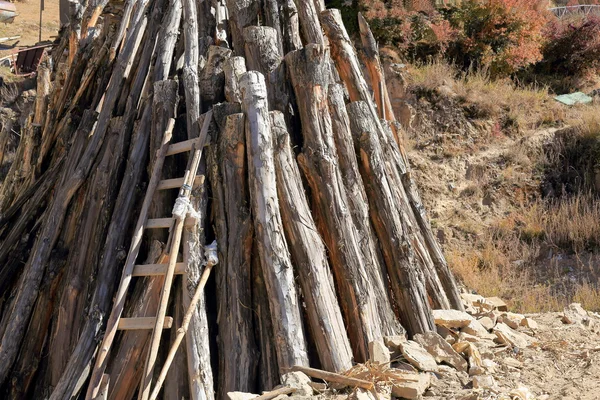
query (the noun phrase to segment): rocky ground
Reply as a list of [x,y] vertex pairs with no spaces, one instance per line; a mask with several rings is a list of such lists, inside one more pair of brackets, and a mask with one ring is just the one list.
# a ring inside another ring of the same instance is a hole
[[[367,400],[397,398],[420,399],[497,400],[548,400],[555,399],[590,400],[600,398],[600,315],[583,310],[579,304],[573,304],[560,313],[522,315],[505,311],[505,304],[499,299],[486,299],[477,295],[463,294],[467,312],[436,310],[435,315],[438,332],[415,336],[414,341],[408,341],[402,337],[386,337],[381,343],[373,342],[370,347],[371,359],[368,363],[358,365],[343,375],[375,384],[372,391],[337,383],[337,377],[311,380],[307,375],[319,376],[319,371],[291,372],[283,377],[283,386],[262,395],[235,392],[230,394],[230,400],[267,399],[272,398],[302,400],[310,398]],[[292,390],[291,394],[276,394]]]

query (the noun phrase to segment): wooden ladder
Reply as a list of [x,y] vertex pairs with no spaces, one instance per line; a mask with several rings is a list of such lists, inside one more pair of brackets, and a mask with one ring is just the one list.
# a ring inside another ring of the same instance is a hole
[[[107,367],[110,350],[118,330],[152,329],[152,336],[139,391],[139,400],[156,399],[177,350],[186,332],[211,270],[216,263],[216,257],[209,257],[193,297],[185,313],[184,317],[153,390],[151,391],[152,378],[163,329],[170,329],[174,319],[166,315],[171,288],[175,274],[185,274],[187,267],[185,257],[183,262],[177,262],[184,225],[188,222],[197,223],[193,218],[187,218],[189,207],[189,197],[194,186],[203,182],[204,177],[196,175],[212,117],[212,110],[206,114],[199,137],[174,144],[170,144],[175,120],[170,119],[161,144],[156,157],[123,270],[121,280],[107,324],[103,340],[97,355],[86,397],[89,400],[96,400],[102,392],[106,392],[109,379],[104,373]],[[165,275],[156,317],[143,317],[125,318],[121,317],[124,308],[127,292],[133,277],[153,276]],[[169,229],[169,237],[167,242],[168,254],[161,255],[157,264],[136,265],[145,229]],[[154,195],[157,191],[177,188],[181,188],[175,204],[172,217],[148,219],[148,212]],[[165,157],[185,152],[192,152],[184,176],[180,178],[160,180]]]

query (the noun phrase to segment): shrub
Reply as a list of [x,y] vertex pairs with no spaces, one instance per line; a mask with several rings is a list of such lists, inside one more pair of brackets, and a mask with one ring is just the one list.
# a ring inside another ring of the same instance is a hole
[[376,37],[385,44],[394,44],[409,58],[422,61],[433,56],[443,56],[455,62],[465,69],[473,67],[486,67],[493,76],[513,74],[516,70],[538,61],[541,57],[542,30],[546,21],[546,11],[539,11],[539,1],[523,0],[467,0],[456,5],[443,7],[437,10],[432,6],[433,2],[429,0],[361,0],[360,6],[369,22]]
[[577,15],[567,18],[550,22],[544,30],[545,41],[542,50],[544,58],[537,68],[542,72],[557,73],[563,75],[581,75],[589,71],[597,71],[600,67],[600,16],[590,14],[586,16]]
[[541,59],[542,32],[547,20],[546,11],[539,11],[538,2],[529,0],[467,0],[458,6],[446,8],[442,11],[452,27],[458,30],[460,34],[457,39],[450,47],[448,56],[455,62],[464,67],[488,67],[492,76],[508,75]]

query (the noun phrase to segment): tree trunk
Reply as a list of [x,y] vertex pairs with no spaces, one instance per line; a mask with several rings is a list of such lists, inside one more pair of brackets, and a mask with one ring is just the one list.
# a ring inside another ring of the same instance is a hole
[[246,152],[243,114],[233,114],[225,118],[225,123],[212,150],[211,165],[211,181],[216,211],[215,215],[220,265],[216,272],[217,280],[219,340],[219,349],[228,349],[219,356],[219,383],[218,398],[224,398],[229,391],[253,392],[255,387],[258,350],[255,343],[252,309],[252,295],[251,256],[253,236],[252,222],[250,213],[247,175]]
[[301,154],[298,159],[311,189],[314,212],[317,216],[319,229],[330,252],[330,257],[342,309],[345,315],[347,327],[355,358],[359,362],[368,359],[368,342],[380,339],[385,335],[401,334],[403,331],[394,315],[386,291],[386,284],[380,279],[382,267],[376,256],[363,246],[359,230],[354,223],[348,209],[348,197],[339,168],[338,156],[333,137],[331,117],[327,111],[327,94],[329,75],[327,51],[317,45],[310,45],[301,50],[288,54],[286,58],[299,107],[304,143]]
[[243,74],[240,80],[243,101],[242,105],[246,119],[246,140],[248,152],[250,195],[254,224],[266,287],[269,300],[275,337],[278,365],[281,373],[294,365],[308,365],[308,360],[299,303],[294,282],[294,276],[288,248],[283,232],[280,209],[278,204],[273,154],[273,141],[267,103],[267,92],[264,76],[258,72],[251,71]]
[[309,323],[323,369],[336,372],[348,370],[352,365],[352,352],[338,303],[324,245],[311,214],[309,205],[304,191],[298,166],[291,150],[290,139],[282,114],[278,112],[271,112],[272,131],[275,143],[275,167],[277,178],[277,187],[281,205],[283,224],[305,300]]

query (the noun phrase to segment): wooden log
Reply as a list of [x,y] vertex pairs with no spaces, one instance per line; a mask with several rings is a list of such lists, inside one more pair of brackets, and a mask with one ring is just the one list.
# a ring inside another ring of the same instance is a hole
[[227,59],[223,66],[223,70],[225,79],[225,97],[228,102],[234,102],[241,103],[241,93],[239,87],[239,79],[242,74],[246,72],[246,66],[244,57],[238,56]]
[[219,384],[217,397],[221,398],[231,391],[252,392],[255,388],[258,353],[255,341],[252,308],[252,277],[251,273],[253,232],[249,203],[244,125],[244,114],[234,114],[227,117],[209,159],[215,211],[214,215],[218,241],[220,265],[216,272],[217,281],[218,323],[220,333],[218,338],[219,352]]
[[137,199],[136,192],[130,189],[140,184],[147,160],[147,150],[149,142],[151,107],[146,106],[139,124],[135,126],[123,179],[114,209],[118,211],[113,213],[105,242],[100,264],[98,270],[97,281],[90,303],[95,305],[94,311],[87,320],[82,330],[76,347],[58,383],[52,392],[50,399],[57,400],[71,397],[76,395],[87,378],[89,371],[88,365],[91,361],[97,346],[97,336],[101,331],[103,318],[108,312],[114,294],[113,290],[118,273],[118,267],[122,259],[119,255],[129,233],[124,228],[131,223],[133,209]]
[[324,244],[319,234],[308,203],[297,164],[290,145],[290,137],[281,112],[271,112],[272,130],[275,142],[275,166],[278,195],[281,207],[283,226],[301,286],[313,339],[315,341],[320,362],[324,369],[332,371],[344,371],[352,366],[352,351],[338,302]]
[[44,125],[47,112],[48,102],[48,97],[51,89],[50,74],[50,68],[48,65],[48,59],[41,61],[37,71],[37,82],[35,106],[32,123],[38,125],[42,126]]
[[83,196],[80,202],[86,205],[84,214],[78,218],[78,228],[74,229],[78,238],[76,250],[70,252],[59,298],[59,304],[54,326],[51,333],[48,360],[53,385],[57,383],[79,338],[79,332],[85,323],[84,312],[86,301],[91,290],[89,277],[95,275],[95,268],[104,243],[98,238],[104,238],[109,224],[113,206],[118,194],[119,186],[118,174],[124,161],[125,147],[130,135],[122,117],[116,117],[111,120],[109,131],[98,160]]
[[248,26],[254,25],[258,25],[258,21],[260,13],[260,3],[255,0],[226,0],[226,3],[230,18],[230,25],[232,40],[231,42],[234,55],[239,56],[244,55],[244,44],[243,29]]
[[307,375],[311,377],[320,379],[324,380],[328,382],[332,382],[343,385],[348,386],[355,387],[359,387],[368,390],[372,390],[374,385],[373,382],[368,381],[360,379],[349,377],[339,374],[325,371],[317,369],[300,366],[295,366],[290,369],[293,371],[297,371],[302,372]]
[[283,55],[284,55],[291,51],[297,50],[302,48],[302,43],[300,33],[298,11],[294,0],[280,0],[280,6],[282,29]]
[[278,42],[277,31],[273,28],[265,26],[248,26],[243,31],[246,60],[248,70],[254,70],[264,74],[266,83],[269,109],[283,112],[289,121],[290,88],[286,77],[286,70],[283,61],[283,56],[278,46]]
[[343,84],[331,84],[328,90],[328,104],[332,122],[332,130],[338,157],[342,181],[347,192],[348,205],[351,216],[363,242],[362,250],[366,259],[376,259],[381,267],[380,269],[370,269],[370,273],[375,274],[373,279],[384,282],[388,281],[385,265],[377,237],[370,222],[369,205],[364,184],[360,174],[351,131],[349,118],[346,109]]
[[183,4],[183,17],[185,48],[184,55],[184,64],[182,74],[185,92],[186,106],[188,138],[196,138],[199,134],[198,121],[201,111],[198,68],[199,57],[198,40],[198,23],[196,5],[195,0],[182,0]]
[[199,84],[201,96],[201,100],[203,104],[211,104],[221,102],[225,100],[224,90],[225,84],[225,77],[223,67],[226,61],[231,56],[232,50],[218,46],[210,46],[208,50],[208,57],[206,63],[202,72]]
[[[165,377],[163,395],[163,400],[179,400],[187,398],[191,398],[188,379],[188,374],[186,348],[178,348],[173,359],[172,365]],[[170,308],[173,310],[173,329],[169,330],[168,346],[164,346],[163,350],[171,346],[177,341],[178,329],[182,324],[184,315],[183,298],[183,279],[179,278],[175,282],[174,294]],[[162,355],[160,358],[164,358]]]
[[299,21],[303,38],[305,45],[310,44],[317,44],[324,45],[325,43],[321,28],[321,24],[319,18],[320,6],[318,9],[313,0],[296,0],[296,4],[298,11]]
[[[210,343],[208,334],[209,330],[205,299],[202,295],[190,322],[190,330],[186,338],[186,349],[188,368],[188,376],[190,395],[191,399],[214,399],[214,386],[211,359]],[[204,245],[206,240],[204,231],[205,221],[207,213],[206,209],[208,200],[206,185],[204,180],[191,191],[191,204],[199,215],[197,223],[184,229],[183,247],[184,258],[187,264],[187,272],[183,284],[183,306],[187,309],[190,304],[192,297],[190,293],[196,288],[200,281],[203,273]],[[198,124],[202,124],[202,130],[198,139],[197,149],[204,150],[213,121],[213,110],[201,116]],[[201,158],[200,163],[202,173],[205,174],[205,161]],[[188,128],[188,139],[192,138],[192,133]]]
[[[10,313],[5,313],[4,317],[8,322],[0,343],[0,382],[4,381],[15,359],[32,310],[50,253],[58,237],[63,220],[70,201],[75,193],[83,183],[92,166],[93,160],[99,150],[98,142],[92,139],[76,170],[70,175],[68,180],[59,187],[47,212],[48,217],[45,222],[27,263],[20,281],[17,295]],[[88,112],[80,125],[80,132],[89,132],[96,119],[94,113]]]
[[242,107],[246,116],[246,140],[248,152],[250,191],[251,204],[254,216],[254,226],[258,240],[258,248],[260,255],[272,314],[272,318],[277,346],[277,356],[279,368],[281,372],[294,365],[308,365],[308,360],[299,303],[294,282],[294,276],[288,248],[283,232],[280,210],[278,205],[273,155],[273,143],[270,120],[268,112],[266,86],[264,76],[257,72],[251,71],[243,74],[240,80],[243,101]]
[[304,140],[303,148],[298,160],[311,189],[314,212],[317,218],[317,225],[329,250],[331,263],[337,285],[339,300],[344,314],[355,359],[360,362],[368,359],[368,343],[387,335],[399,334],[403,332],[394,314],[386,292],[386,284],[378,276],[383,267],[376,257],[367,258],[368,254],[363,251],[362,239],[349,211],[347,194],[338,165],[338,156],[333,137],[331,117],[327,109],[327,92],[329,76],[327,51],[317,45],[308,45],[304,49],[288,54],[286,60],[298,102]]
[[347,106],[356,147],[360,150],[360,169],[368,194],[371,218],[381,244],[388,269],[388,274],[396,299],[403,324],[411,335],[429,331],[435,328],[425,286],[425,278],[420,264],[415,258],[415,252],[411,238],[411,233],[407,231],[402,219],[407,213],[399,207],[410,207],[395,196],[393,187],[403,184],[397,181],[385,168],[386,159],[377,132],[377,127],[365,102],[355,102]]
[[154,68],[154,82],[165,80],[169,77],[175,45],[177,41],[182,12],[182,0],[173,0],[168,2],[169,6],[166,16],[161,25],[161,30],[158,36],[157,55]]
[[404,141],[402,132],[396,120],[385,82],[385,75],[380,60],[378,46],[367,22],[360,12],[358,16],[359,27],[363,51],[363,61],[367,69],[376,104],[380,119],[387,120],[390,124],[394,138],[398,146],[402,156],[406,163],[408,161],[404,147]]
[[279,368],[277,362],[274,328],[272,322],[268,296],[263,273],[257,241],[254,239],[252,249],[252,303],[254,311],[254,322],[256,338],[259,351],[258,369],[257,373],[258,377],[258,384],[257,391],[264,390],[268,390],[280,384],[280,379]]

